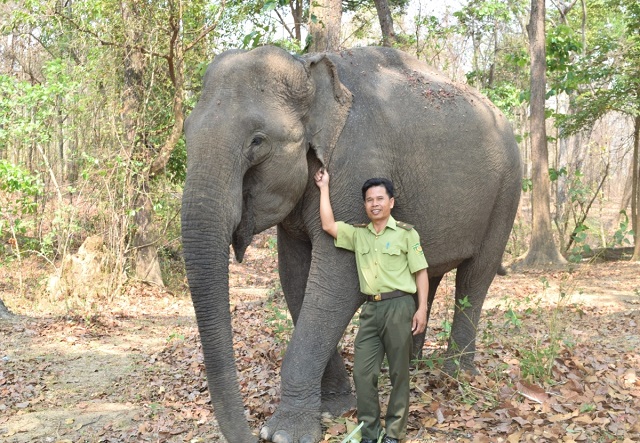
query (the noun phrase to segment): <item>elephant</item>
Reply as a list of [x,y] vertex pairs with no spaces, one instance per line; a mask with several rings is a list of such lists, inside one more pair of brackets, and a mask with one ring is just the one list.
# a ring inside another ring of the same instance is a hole
[[445,371],[474,370],[476,331],[484,299],[501,263],[520,198],[522,162],[513,132],[505,116],[486,98],[469,86],[457,84],[416,58],[393,48],[371,47],[297,56],[272,45],[248,50],[230,50],[217,55],[205,71],[200,98],[186,120],[187,172],[183,193],[181,215],[184,260],[203,351],[208,384],[216,418],[227,441],[243,443],[257,440],[245,417],[235,366],[229,297],[230,246],[240,262],[254,235],[277,225],[278,266],[282,289],[295,326],[280,369],[281,397],[278,408],[260,430],[260,438],[277,443],[313,443],[322,439],[321,412],[339,413],[354,405],[349,377],[337,347],[345,329],[365,299],[360,292],[353,253],[336,248],[331,237],[322,230],[319,215],[319,193],[312,177],[321,166],[331,172],[331,199],[336,219],[355,224],[366,220],[360,186],[370,177],[386,177],[394,182],[396,190],[394,217],[417,228],[429,266],[429,307],[443,275],[456,268],[455,291],[456,306],[446,356]]

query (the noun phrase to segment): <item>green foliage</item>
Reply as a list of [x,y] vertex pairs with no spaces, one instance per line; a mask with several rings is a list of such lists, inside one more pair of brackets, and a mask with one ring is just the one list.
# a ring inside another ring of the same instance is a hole
[[33,175],[24,168],[13,164],[5,160],[0,160],[0,190],[10,193],[19,193],[18,202],[23,209],[23,213],[32,213],[35,209],[36,202],[31,200],[32,197],[36,197],[42,192],[43,184],[37,175]]
[[566,25],[560,24],[547,31],[546,38],[547,68],[548,72],[557,75],[563,75],[562,79],[564,86],[563,90],[567,92],[571,92],[571,80],[576,77],[572,71],[574,58],[582,50],[582,44],[579,35],[570,27]]
[[449,338],[450,337],[452,324],[451,323],[448,319],[444,319],[441,326],[442,330],[435,336],[438,340],[446,342]]
[[[356,12],[361,9],[366,8],[375,8],[374,0],[342,0],[343,11]],[[400,11],[408,6],[411,0],[388,0],[388,4],[391,10],[395,12]]]
[[[526,71],[527,50],[526,41],[519,36],[519,21],[528,7],[527,2],[520,1],[506,2],[498,0],[471,0],[458,11],[453,14],[459,24],[459,33],[468,39],[472,45],[473,51],[471,63],[472,71],[467,74],[467,81],[471,84],[485,92],[490,89],[501,88],[503,84],[512,85],[521,90],[527,87],[526,79],[528,75]],[[514,110],[510,110],[506,115],[511,115]]]
[[551,168],[549,168],[549,176],[551,181],[553,182],[557,181],[560,177],[568,175],[567,174],[567,168],[564,166],[559,169]]
[[34,84],[24,81],[20,81],[13,77],[6,75],[0,75],[0,146],[28,146],[35,143],[45,145],[53,139],[56,127],[53,123],[57,113],[61,112],[60,106],[65,104],[58,99],[63,96],[68,99],[72,97],[77,84],[66,75],[62,74],[61,60],[52,60],[43,67],[43,72],[46,76],[44,82]]
[[418,15],[413,18],[416,26],[416,32],[411,34],[404,34],[398,35],[398,40],[399,48],[415,53],[417,57],[425,60],[430,64],[446,72],[450,60],[441,60],[441,54],[446,50],[452,39],[456,36],[459,31],[459,27],[455,24],[450,24],[433,15]]
[[583,255],[587,254],[592,252],[591,248],[587,242],[587,237],[589,229],[589,226],[583,223],[578,223],[573,230],[571,234],[571,237],[573,241],[572,244],[573,245],[569,251],[569,261],[575,263],[579,263],[583,259]]
[[270,299],[266,304],[267,314],[266,316],[268,325],[274,335],[276,342],[281,343],[288,343],[291,337],[293,330],[293,322],[287,308],[280,303],[278,303]]
[[634,231],[630,227],[630,222],[625,210],[621,210],[619,214],[620,214],[622,218],[619,223],[618,229],[614,232],[612,240],[608,244],[609,247],[630,245],[631,243],[628,237],[633,237]]
[[581,414],[586,413],[590,413],[595,411],[596,410],[596,406],[595,404],[587,403],[583,403],[580,407],[579,411]]
[[41,194],[43,190],[43,184],[38,176],[30,173],[24,168],[13,164],[5,160],[0,160],[0,236],[4,236],[7,230],[15,238],[15,234],[25,235],[29,224],[24,218],[26,215],[35,213],[37,209],[37,199]]
[[463,311],[466,309],[473,307],[468,298],[468,296],[464,296],[464,297],[458,300],[457,301],[457,305],[459,310]]
[[176,184],[183,184],[186,178],[186,165],[187,157],[186,144],[184,138],[181,138],[177,145],[173,150],[167,164],[166,169],[171,183]]
[[522,326],[522,322],[518,315],[516,311],[515,311],[511,308],[510,308],[505,312],[504,316],[506,320],[505,325],[508,325],[515,328],[518,328]]
[[489,34],[493,33],[494,28],[499,23],[504,23],[511,19],[511,12],[508,5],[504,2],[496,0],[471,0],[459,11],[455,12],[454,15],[465,29],[472,33]]
[[[570,299],[568,295],[573,289],[570,282],[574,281],[569,274],[562,274],[556,289],[552,287],[551,282],[545,277],[541,278],[542,291],[532,296],[520,297],[516,295],[503,298],[504,307],[500,311],[505,320],[502,325],[494,325],[489,316],[482,337],[487,345],[494,346],[499,342],[513,351],[523,377],[533,382],[544,382],[550,379],[553,367],[562,350],[573,345],[566,340],[564,314]],[[532,328],[533,324],[540,325]]]
[[514,120],[514,112],[524,101],[523,91],[514,84],[506,82],[502,82],[490,88],[483,89],[482,91],[510,120]]
[[[631,115],[640,113],[640,39],[637,34],[640,27],[640,14],[637,0],[611,0],[606,2],[592,2],[589,6],[586,48],[582,48],[575,33],[563,27],[553,35],[550,58],[557,57],[558,61],[550,60],[552,93],[568,92],[572,93],[571,112],[555,116],[557,125],[565,136],[590,128],[594,125],[596,121],[609,112],[616,111]],[[576,15],[572,20],[579,22],[573,25],[577,30],[581,18]],[[584,51],[570,57],[569,52]]]

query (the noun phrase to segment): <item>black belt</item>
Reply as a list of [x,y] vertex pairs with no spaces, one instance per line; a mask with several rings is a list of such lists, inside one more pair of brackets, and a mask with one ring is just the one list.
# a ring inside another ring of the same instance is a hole
[[366,300],[370,302],[377,302],[404,296],[409,294],[403,291],[396,290],[394,291],[385,293],[381,293],[373,295],[366,295]]

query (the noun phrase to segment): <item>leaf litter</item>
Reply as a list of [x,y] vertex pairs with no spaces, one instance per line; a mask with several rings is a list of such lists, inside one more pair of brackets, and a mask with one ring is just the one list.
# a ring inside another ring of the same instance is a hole
[[[430,319],[423,359],[412,364],[412,390],[407,442],[640,442],[640,327],[640,277],[636,263],[617,262],[577,266],[571,270],[515,272],[505,277],[497,277],[490,290],[478,331],[477,356],[478,375],[462,374],[455,378],[442,374],[440,356],[446,345],[447,323],[451,322],[454,276],[443,278]],[[2,298],[19,316],[16,320],[0,322],[0,439],[9,443],[36,442],[204,442],[221,440],[209,398],[199,338],[189,297],[133,284],[126,293],[100,312],[84,316],[34,310],[7,292]],[[269,233],[256,236],[243,264],[230,263],[231,300],[238,378],[250,424],[257,431],[277,408],[280,396],[279,369],[293,328],[279,286],[274,238]],[[324,443],[341,442],[357,425],[355,410],[338,417],[323,417]],[[357,316],[347,329],[340,345],[349,372],[353,359],[353,341],[357,328]],[[389,391],[387,372],[383,369],[380,386],[383,411]]]

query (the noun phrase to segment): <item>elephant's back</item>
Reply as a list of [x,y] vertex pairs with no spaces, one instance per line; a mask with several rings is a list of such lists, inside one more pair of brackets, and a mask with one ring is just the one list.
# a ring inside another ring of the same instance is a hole
[[[514,139],[510,124],[506,118],[494,104],[472,87],[454,82],[424,62],[401,51],[390,48],[368,47],[354,49],[327,55],[336,64],[340,80],[353,94],[353,102],[346,128],[354,132],[354,139],[365,136],[361,130],[381,132],[376,140],[378,145],[390,144],[393,150],[409,156],[418,153],[413,145],[415,140],[407,140],[407,134],[413,134],[430,152],[449,148],[452,134],[456,136],[459,146],[477,145],[476,154],[483,157],[495,155],[503,156],[513,154],[515,147]],[[484,151],[483,146],[509,146],[501,152],[494,150]],[[459,155],[459,152],[442,152],[442,156]]]
[[426,244],[440,249],[427,253],[435,266],[443,262],[444,270],[473,255],[479,248],[498,205],[512,206],[517,203],[518,193],[514,191],[512,201],[497,202],[503,197],[505,186],[519,190],[519,152],[509,123],[499,110],[487,99],[471,87],[453,82],[423,62],[399,51],[387,48],[360,48],[332,55],[341,81],[353,93],[353,105],[333,157],[334,165],[328,165],[333,171],[332,179],[336,184],[340,179],[360,183],[373,176],[384,176],[393,180],[397,187],[395,215],[398,219],[415,225]]

